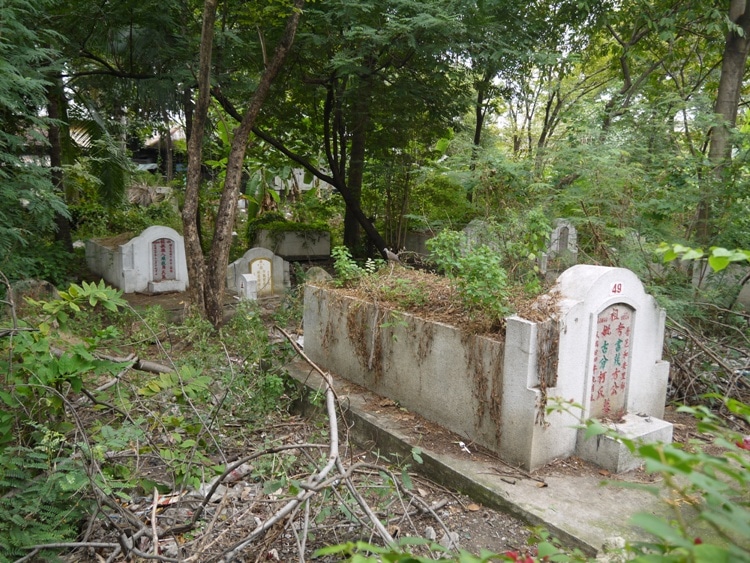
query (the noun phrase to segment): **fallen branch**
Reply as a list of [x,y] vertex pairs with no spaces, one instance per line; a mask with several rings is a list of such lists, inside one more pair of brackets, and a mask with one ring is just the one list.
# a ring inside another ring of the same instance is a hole
[[[328,418],[330,447],[327,463],[323,468],[309,476],[300,486],[300,492],[267,520],[259,525],[245,538],[225,552],[222,561],[226,563],[233,561],[259,538],[292,513],[327,486],[335,486],[342,480],[372,523],[381,539],[388,544],[392,544],[394,540],[361,495],[357,492],[350,478],[353,467],[345,468],[340,457],[339,447],[337,411],[335,395],[332,381],[329,374],[325,372],[304,354],[302,350],[287,332],[277,326],[275,328],[287,339],[295,350],[323,379],[326,385],[326,409]],[[339,474],[326,480],[329,474],[335,467]]]

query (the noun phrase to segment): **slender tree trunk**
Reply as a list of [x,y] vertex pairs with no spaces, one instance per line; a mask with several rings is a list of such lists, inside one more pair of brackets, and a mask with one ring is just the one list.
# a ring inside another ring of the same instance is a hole
[[[721,183],[726,166],[731,160],[730,132],[736,125],[738,109],[750,44],[750,16],[746,0],[731,0],[730,11],[730,19],[742,29],[742,35],[732,30],[727,34],[722,62],[720,79],[714,111],[717,117],[721,122],[712,128],[710,136],[709,159],[714,166],[716,183]],[[702,244],[709,244],[714,234],[711,224],[711,205],[718,195],[714,190],[707,190],[702,192],[696,216],[696,240]]]
[[200,51],[198,83],[198,99],[192,117],[188,147],[188,163],[185,201],[182,213],[183,225],[189,280],[193,303],[201,313],[206,314],[205,294],[205,284],[206,274],[197,221],[198,204],[201,180],[202,156],[202,146],[210,99],[210,72],[215,20],[218,0],[205,0],[204,7]]
[[[54,188],[68,202],[65,193],[63,167],[62,128],[65,122],[65,113],[62,99],[63,93],[60,75],[54,77],[53,82],[48,89],[47,93],[48,105],[48,115],[50,119],[50,125],[48,130],[51,177]],[[57,213],[55,217],[56,228],[55,240],[62,243],[63,247],[71,253],[73,249],[70,220],[67,216]]]
[[163,137],[164,141],[163,145],[164,153],[164,157],[165,177],[167,182],[172,182],[174,175],[173,151],[172,130],[168,113],[165,111],[163,115],[163,119],[166,131],[166,135]]
[[271,60],[265,69],[248,108],[234,134],[228,159],[225,181],[220,200],[208,266],[204,297],[208,319],[215,326],[220,326],[223,321],[223,297],[225,289],[227,267],[242,177],[243,164],[249,138],[260,110],[268,95],[272,82],[277,75],[292,44],[299,21],[304,0],[295,0],[293,14],[289,17],[283,36],[278,44]]
[[[365,161],[367,129],[369,124],[371,99],[369,94],[370,84],[368,80],[363,80],[362,86],[355,102],[354,112],[355,120],[353,124],[348,178],[347,185],[351,199],[357,201],[361,206],[361,198]],[[358,249],[361,243],[360,224],[353,210],[347,206],[344,223],[344,244],[351,249]]]

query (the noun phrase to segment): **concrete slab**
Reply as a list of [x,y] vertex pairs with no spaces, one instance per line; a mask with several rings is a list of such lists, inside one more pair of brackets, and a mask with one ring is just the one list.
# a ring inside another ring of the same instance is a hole
[[[605,482],[602,476],[589,471],[579,475],[563,472],[559,475],[545,471],[542,483],[532,474],[520,470],[512,480],[507,477],[508,466],[485,451],[466,454],[458,444],[458,440],[469,441],[444,430],[440,433],[441,448],[431,448],[424,433],[410,431],[416,427],[429,428],[436,426],[400,408],[377,408],[385,399],[333,375],[334,385],[350,429],[350,437],[354,442],[385,455],[412,461],[412,448],[419,447],[423,464],[411,463],[412,469],[447,487],[464,493],[485,506],[511,514],[535,526],[542,526],[569,547],[576,547],[590,555],[596,555],[609,538],[620,537],[631,541],[645,538],[644,533],[628,524],[629,517],[639,512],[669,516],[668,506],[646,491]],[[299,359],[286,366],[292,376],[313,391],[324,390],[324,381],[305,363]],[[627,481],[629,477],[620,475],[617,480]],[[405,418],[411,422],[404,426]]]
[[[580,457],[614,473],[623,473],[640,467],[641,462],[631,454],[630,450],[621,442],[607,435],[599,435],[585,439],[586,430],[580,429],[578,435],[576,454]],[[608,427],[620,436],[639,443],[672,443],[673,425],[657,418],[626,413],[620,423],[607,423]]]

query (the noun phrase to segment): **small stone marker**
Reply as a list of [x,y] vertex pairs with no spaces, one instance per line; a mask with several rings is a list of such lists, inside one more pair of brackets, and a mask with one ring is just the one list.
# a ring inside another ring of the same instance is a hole
[[577,243],[577,233],[574,225],[569,221],[565,219],[556,219],[554,222],[554,227],[550,235],[550,240],[545,252],[542,252],[539,257],[539,266],[542,273],[547,274],[549,269],[551,275],[557,275],[561,270],[560,266],[566,267],[576,264],[578,252]]
[[577,247],[577,233],[573,224],[569,221],[565,219],[557,219],[554,224],[554,228],[550,237],[550,243],[548,247],[547,252],[550,258],[559,257],[571,263],[576,263],[578,250]]
[[257,296],[258,278],[253,274],[242,274],[241,276],[242,280],[238,292],[240,299],[253,300],[257,300]]
[[318,266],[314,266],[305,271],[305,278],[306,282],[313,283],[325,283],[331,280],[332,276],[324,269]]

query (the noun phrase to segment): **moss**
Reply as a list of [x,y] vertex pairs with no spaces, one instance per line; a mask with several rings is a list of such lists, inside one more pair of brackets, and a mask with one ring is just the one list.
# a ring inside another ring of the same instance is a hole
[[299,223],[287,220],[281,213],[274,212],[265,214],[248,222],[247,232],[248,234],[248,240],[251,245],[256,244],[259,231],[263,230],[268,231],[274,240],[281,234],[289,232],[301,232],[306,234],[325,233],[330,233],[330,228],[326,223],[319,221],[311,223]]

